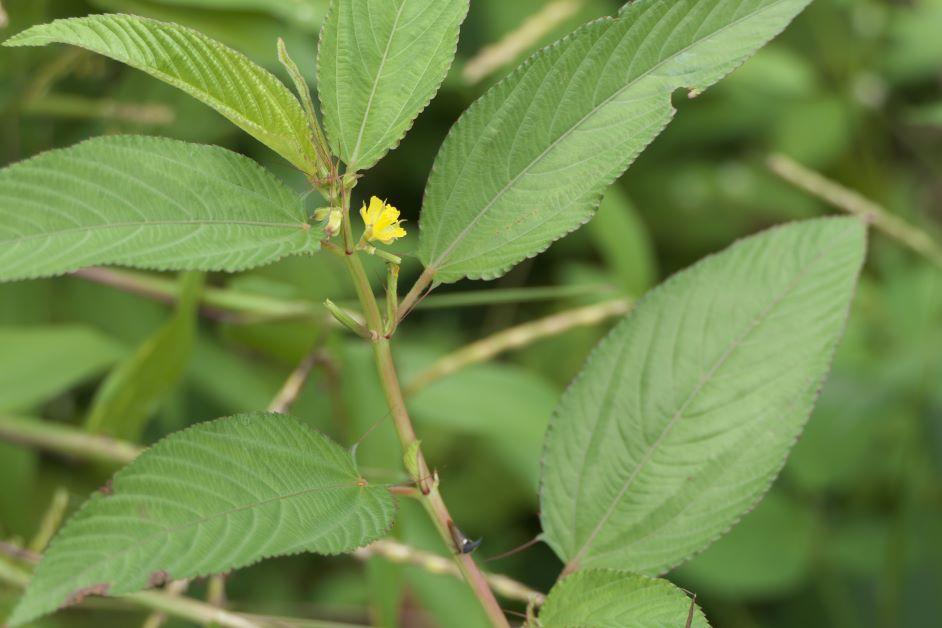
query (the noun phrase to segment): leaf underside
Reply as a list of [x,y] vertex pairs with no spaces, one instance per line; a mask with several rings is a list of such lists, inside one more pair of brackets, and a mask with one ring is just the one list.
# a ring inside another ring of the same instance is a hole
[[124,349],[118,342],[92,328],[74,324],[39,326],[0,326],[0,412],[20,412],[27,411],[78,383],[106,370],[123,355]]
[[456,53],[459,28],[469,9],[469,0],[333,0],[323,28],[318,55],[318,84],[326,131],[333,150],[352,170],[363,170],[372,166],[400,141],[416,117],[428,104],[444,79]]
[[0,170],[0,281],[52,276],[97,264],[116,264],[164,270],[236,271],[270,263],[287,255],[317,250],[323,233],[319,227],[308,225],[300,197],[253,161],[224,149],[165,139],[134,136],[112,136],[93,139],[68,148],[50,151]]
[[756,503],[776,476],[809,415],[843,329],[865,251],[866,227],[855,218],[829,218],[790,224],[744,240],[682,272],[651,292],[598,346],[554,413],[547,434],[542,465],[541,515],[546,540],[571,568],[616,567],[651,575],[662,573],[710,544]]
[[305,173],[315,175],[316,154],[312,145],[305,115],[300,105],[291,93],[276,77],[241,54],[195,30],[170,23],[129,15],[95,15],[87,17],[63,19],[30,28],[4,42],[5,46],[39,46],[57,43],[76,45],[132,66],[184,91],[213,108],[248,133],[267,145]]
[[85,425],[89,432],[107,435],[135,443],[139,442],[148,420],[163,397],[173,389],[183,375],[196,339],[198,311],[204,278],[201,272],[182,273],[176,309],[168,321],[113,370],[99,388],[89,410]]
[[349,452],[290,416],[260,413],[236,416],[205,423],[174,434],[150,448],[115,476],[109,488],[93,495],[52,541],[28,588],[9,621],[11,626],[19,625],[94,593],[114,595],[132,592],[170,580],[197,577],[243,567],[266,557],[305,552],[328,554],[350,551],[374,540],[390,529],[395,511],[394,499],[385,487],[368,485],[361,479]]
[[[693,602],[684,592],[667,581],[611,569],[595,569],[576,573],[566,577],[553,587],[539,613],[539,627],[544,628],[574,628],[588,626],[595,628],[621,628],[625,626],[636,628],[683,628],[687,623]],[[691,628],[709,628],[709,624],[700,609],[694,605]]]
[[605,189],[665,127],[674,114],[670,95],[679,88],[700,92],[737,67],[788,24],[811,0],[640,0],[627,5],[617,17],[594,21],[540,52],[473,104],[449,133],[437,157],[426,190],[420,224],[419,257],[439,282],[453,282],[462,278],[489,279],[499,276],[521,260],[535,255],[591,218]]

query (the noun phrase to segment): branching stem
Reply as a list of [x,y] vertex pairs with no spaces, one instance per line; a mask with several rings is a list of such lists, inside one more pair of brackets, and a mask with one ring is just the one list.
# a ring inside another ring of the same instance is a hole
[[417,392],[429,384],[471,365],[489,360],[506,351],[528,345],[543,338],[555,336],[577,327],[595,325],[609,318],[627,313],[632,308],[632,300],[626,297],[602,302],[565,311],[509,328],[461,348],[439,359],[424,371],[415,376],[407,385],[404,392],[407,397]]
[[[376,366],[402,448],[405,453],[418,440],[406,407],[389,342],[384,333],[384,325],[381,312],[358,254],[354,249],[349,222],[349,199],[345,192],[342,196],[345,223],[343,230],[347,255],[347,265],[363,310],[368,328],[373,332],[371,340]],[[413,478],[423,495],[422,502],[448,548],[454,546],[450,530],[452,518],[439,492],[435,474],[431,474],[420,448],[416,452],[416,467]],[[455,560],[461,573],[480,603],[493,626],[501,628],[510,627],[486,579],[470,554],[455,553]],[[423,273],[422,277],[399,308],[400,318],[408,311],[431,280],[431,274]]]
[[[356,551],[355,555],[364,559],[374,555],[381,556],[392,562],[416,565],[431,573],[441,573],[460,577],[461,573],[453,561],[442,556],[414,548],[392,540],[384,539]],[[528,603],[533,603],[538,606],[545,602],[545,595],[515,580],[499,574],[486,573],[485,577],[493,590],[503,597]]]

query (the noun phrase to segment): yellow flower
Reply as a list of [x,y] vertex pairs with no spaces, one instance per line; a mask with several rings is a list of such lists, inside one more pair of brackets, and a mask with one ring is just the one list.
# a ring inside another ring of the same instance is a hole
[[398,219],[400,213],[396,208],[373,196],[368,207],[364,204],[359,212],[366,226],[363,237],[367,241],[379,241],[387,245],[406,235],[406,231],[400,226],[402,221]]

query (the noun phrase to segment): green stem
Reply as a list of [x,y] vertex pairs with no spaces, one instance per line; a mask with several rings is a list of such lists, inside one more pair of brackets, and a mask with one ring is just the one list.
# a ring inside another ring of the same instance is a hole
[[768,161],[770,169],[780,177],[837,208],[870,222],[879,230],[942,268],[942,246],[928,233],[908,223],[880,205],[854,191],[826,178],[783,155],[771,155]]
[[[354,552],[355,556],[365,559],[375,554],[395,563],[404,563],[419,566],[430,573],[451,575],[459,578],[462,574],[452,560],[447,558],[406,545],[390,539],[382,539]],[[485,577],[493,590],[505,598],[541,606],[545,602],[546,595],[506,576],[500,574],[486,573]]]
[[[388,339],[381,338],[373,343],[374,357],[383,388],[403,451],[408,451],[417,438],[409,416],[401,390]],[[422,491],[423,495],[422,503],[445,542],[446,546],[455,549],[452,533],[453,520],[439,492],[437,481],[429,481],[433,476],[422,453],[420,448],[416,451],[417,473],[413,478]],[[509,628],[509,624],[494,596],[486,579],[470,554],[456,553],[455,557],[458,567],[469,586],[475,594],[493,626]]]
[[432,283],[435,273],[426,268],[411,289],[402,300],[399,309],[399,322],[408,315]]
[[[235,290],[205,287],[201,295],[203,305],[209,308],[244,315],[251,320],[262,320],[292,318],[308,318],[321,315],[322,309],[313,302],[301,300],[286,300],[264,295],[248,293]],[[180,287],[176,280],[146,273],[95,267],[90,267],[74,272],[75,276],[164,302],[174,302],[178,299]]]
[[46,94],[40,98],[29,100],[23,103],[20,111],[25,115],[48,117],[114,120],[152,126],[165,126],[174,122],[174,111],[165,105],[153,105],[137,103],[124,103],[108,99],[99,100],[63,94]]
[[31,552],[41,553],[45,550],[49,542],[58,530],[65,516],[69,503],[69,493],[64,487],[58,487],[54,492],[49,506],[43,516],[41,520],[39,528],[28,548]]
[[126,464],[136,458],[141,450],[134,445],[107,437],[89,434],[69,426],[56,424],[48,421],[20,417],[0,416],[0,439],[19,444],[36,447],[53,452],[85,458],[108,463]]
[[[263,624],[238,614],[219,609],[200,601],[156,591],[147,591],[122,596],[122,600],[128,600],[150,609],[161,611],[179,618],[187,619],[200,624],[210,622],[229,628],[262,628]],[[26,570],[13,566],[0,558],[0,581],[18,588],[25,588],[29,584],[30,576]]]
[[410,396],[422,388],[467,366],[489,360],[503,352],[528,345],[543,338],[555,336],[577,327],[595,325],[609,318],[627,313],[632,308],[632,301],[627,298],[619,298],[569,310],[507,329],[459,349],[441,358],[410,381],[407,385],[404,392],[406,396]]
[[362,248],[367,254],[381,258],[396,265],[401,265],[402,261],[401,257],[367,244],[360,244],[358,248]]
[[[392,355],[389,340],[382,334],[383,326],[382,316],[359,257],[354,254],[347,256],[347,264],[365,315],[368,326],[373,333],[372,346],[377,369],[403,452],[408,451],[417,438],[406,407]],[[420,449],[416,453],[416,468],[412,477],[423,493],[422,503],[448,547],[455,548],[451,533],[452,519]],[[501,628],[509,628],[508,622],[483,574],[470,554],[456,553],[455,560],[465,580],[477,598],[493,626]]]

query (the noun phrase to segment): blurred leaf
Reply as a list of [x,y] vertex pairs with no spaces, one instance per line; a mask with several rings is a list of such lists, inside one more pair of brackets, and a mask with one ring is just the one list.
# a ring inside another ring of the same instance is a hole
[[[311,33],[318,30],[311,25],[301,30],[295,30],[277,18],[254,11],[240,11],[187,7],[164,3],[159,0],[90,0],[91,4],[104,12],[133,14],[165,22],[170,22],[191,28],[213,38],[242,53],[269,70],[280,71],[281,67],[278,61],[275,42],[282,36],[292,47],[306,44],[312,49]],[[304,59],[302,65],[306,77],[314,78],[314,58],[311,54],[309,59]]]
[[725,536],[675,572],[676,578],[681,578],[697,591],[734,599],[766,599],[791,593],[808,579],[812,572],[815,530],[815,522],[812,513],[790,499],[774,491],[767,495],[754,511],[748,514]]
[[[308,225],[299,197],[257,164],[242,156],[222,149],[157,138],[127,136],[96,138],[66,149],[52,151],[0,170],[0,281],[61,274],[87,265],[115,263],[141,267],[184,270],[237,270],[272,262],[285,255],[316,250],[322,235],[319,227]],[[28,216],[21,210],[25,203],[32,207]]]
[[0,327],[0,411],[24,411],[106,370],[124,353],[124,348],[108,337],[89,328],[78,325],[57,325],[38,327]]
[[789,107],[779,115],[774,123],[772,140],[777,150],[802,163],[816,169],[828,167],[839,156],[851,139],[853,132],[853,125],[848,105],[844,100],[834,97],[820,97],[804,102],[790,103]]
[[550,422],[543,460],[541,511],[546,540],[571,567],[627,566],[641,573],[659,574],[713,542],[767,490],[808,416],[844,326],[865,249],[866,227],[854,218],[831,218],[793,223],[744,240],[682,272],[648,294],[635,309],[596,349],[580,376],[564,396]]
[[942,65],[942,38],[937,36],[942,28],[942,0],[914,0],[910,6],[902,7],[892,13],[889,28],[889,42],[886,53],[881,60],[886,70],[893,79],[905,82],[916,81],[937,75]]
[[[167,319],[168,305],[152,299],[74,276],[63,278],[2,284],[4,286],[32,286],[44,284],[54,289],[56,317],[83,323],[106,333],[122,343],[126,347],[135,347],[145,341]],[[174,286],[176,274],[170,274],[164,279]]]
[[327,134],[334,151],[352,171],[368,169],[398,144],[420,111],[425,108],[437,91],[454,58],[460,25],[468,12],[469,0],[333,0],[321,36],[318,59],[319,91]]
[[270,368],[266,369],[265,365],[228,350],[220,344],[203,338],[198,338],[194,348],[189,376],[196,388],[216,402],[227,413],[238,413],[266,408],[281,387],[287,375]]
[[54,300],[54,292],[51,282],[41,282],[37,281],[11,284],[0,284],[0,325],[34,325],[49,321]]
[[881,429],[886,427],[893,412],[895,397],[892,387],[875,378],[850,378],[837,371],[824,387],[813,416],[794,449],[785,470],[788,477],[806,490],[816,492],[852,489],[862,472],[873,465],[873,458],[885,445],[881,436]]
[[164,439],[116,474],[108,491],[95,493],[52,541],[26,592],[9,621],[11,626],[22,624],[90,594],[117,595],[139,590],[166,580],[199,577],[249,565],[262,558],[307,551],[328,554],[350,551],[379,537],[391,527],[395,508],[391,494],[382,485],[365,485],[348,451],[289,416],[274,414],[246,414],[201,424]]
[[[424,425],[463,434],[470,434],[484,437],[507,466],[516,472],[521,481],[530,489],[536,489],[540,454],[546,424],[558,398],[558,391],[539,375],[509,364],[489,363],[470,366],[422,389],[408,400],[408,405],[416,420]],[[404,381],[408,381],[409,374],[417,371],[419,363],[428,363],[428,355],[417,351],[409,352],[407,347],[400,346],[398,355],[403,366]]]
[[4,46],[39,46],[54,43],[65,43],[83,47],[127,64],[181,89],[215,109],[245,131],[280,154],[300,170],[308,174],[315,174],[317,158],[309,138],[305,115],[298,102],[278,79],[243,55],[196,31],[173,24],[127,15],[101,15],[84,18],[75,18],[33,27],[4,42]]
[[203,282],[202,273],[186,273],[181,276],[181,291],[176,310],[169,321],[130,356],[111,372],[99,389],[92,404],[86,423],[87,429],[94,433],[104,434],[132,442],[139,442],[143,431],[157,404],[173,389],[184,372],[192,351],[197,331],[197,316]]
[[195,7],[222,11],[243,10],[262,11],[312,29],[316,32],[327,10],[328,0],[154,0],[161,4],[185,7]]
[[607,191],[595,217],[589,224],[588,230],[606,263],[619,280],[619,286],[632,295],[641,295],[654,284],[656,273],[656,264],[649,235],[634,206],[620,188],[613,186]]
[[[226,119],[187,94],[166,83],[154,80],[148,75],[138,72],[126,72],[121,74],[120,81],[111,87],[109,94],[114,100],[162,105],[172,112],[173,120],[171,124],[159,127],[159,136],[193,142],[223,145],[236,136],[241,136],[240,131]],[[155,132],[142,124],[125,124],[118,126],[122,133],[139,134],[151,134]],[[99,133],[106,133],[115,127],[114,122],[101,125]]]
[[39,455],[28,448],[0,441],[0,476],[3,482],[3,488],[0,492],[0,538],[15,534],[26,536],[31,535],[35,530],[34,526],[36,486],[40,467]]
[[438,282],[453,282],[462,278],[491,279],[501,275],[518,262],[535,255],[591,218],[605,189],[665,127],[674,114],[670,96],[679,87],[700,93],[739,65],[786,26],[811,0],[678,0],[672,3],[647,1],[629,3],[616,18],[597,20],[540,52],[476,102],[454,126],[439,153],[428,182],[421,218],[419,257]]
[[[686,625],[694,602],[682,591],[667,581],[612,569],[593,569],[566,576],[551,590],[539,614],[539,627],[544,628],[575,628],[581,626],[591,626],[597,628],[620,628],[628,625],[647,628],[680,628]],[[709,624],[699,608],[694,608],[692,628],[709,628]]]
[[892,542],[892,529],[890,523],[869,517],[859,515],[831,526],[823,546],[827,561],[843,573],[863,577],[880,572],[891,554]]
[[366,561],[366,575],[369,594],[372,625],[388,628],[398,628],[399,623],[400,608],[403,600],[404,584],[400,566],[391,562],[384,557],[372,556]]
[[916,125],[931,126],[942,130],[942,102],[937,102],[931,104],[915,107],[910,110],[907,117],[909,122]]

